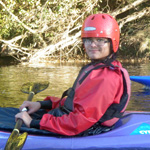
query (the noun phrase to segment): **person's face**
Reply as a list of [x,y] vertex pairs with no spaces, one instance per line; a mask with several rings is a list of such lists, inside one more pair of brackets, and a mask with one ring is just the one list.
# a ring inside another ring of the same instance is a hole
[[84,41],[84,45],[86,52],[88,56],[91,60],[102,60],[106,58],[106,57],[110,55],[111,51],[110,50],[110,43],[108,39],[106,38],[86,38],[82,41]]

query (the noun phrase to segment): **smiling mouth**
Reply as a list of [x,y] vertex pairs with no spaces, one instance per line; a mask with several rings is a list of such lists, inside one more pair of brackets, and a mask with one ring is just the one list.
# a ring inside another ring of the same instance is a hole
[[98,49],[94,49],[90,51],[93,52],[98,52],[96,51],[100,52],[103,50]]

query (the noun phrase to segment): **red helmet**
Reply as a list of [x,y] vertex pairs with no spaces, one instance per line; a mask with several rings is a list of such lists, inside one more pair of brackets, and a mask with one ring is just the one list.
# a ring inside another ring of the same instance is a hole
[[110,38],[112,42],[113,50],[115,53],[118,49],[119,45],[120,33],[118,24],[115,19],[111,16],[107,14],[94,14],[87,17],[87,18],[84,22],[83,26],[82,27],[81,34],[81,38],[96,37]]

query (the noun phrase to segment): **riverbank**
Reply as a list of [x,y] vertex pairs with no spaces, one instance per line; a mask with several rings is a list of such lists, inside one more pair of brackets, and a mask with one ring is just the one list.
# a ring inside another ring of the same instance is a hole
[[[42,60],[34,62],[23,61],[21,62],[10,56],[6,56],[8,57],[0,57],[0,66],[14,65],[21,64],[19,65],[35,66],[33,67],[44,66],[44,65],[47,66],[52,64],[57,65],[68,65],[72,66],[73,65],[77,65],[77,67],[79,63],[79,65],[84,64],[82,65],[89,63],[90,61],[90,60],[84,57],[85,58],[81,58],[77,57],[79,58],[65,59],[44,59],[42,62]],[[139,63],[149,63],[150,61],[150,59],[148,58],[126,58],[118,57],[118,59],[116,60],[118,60],[122,63],[136,64]]]

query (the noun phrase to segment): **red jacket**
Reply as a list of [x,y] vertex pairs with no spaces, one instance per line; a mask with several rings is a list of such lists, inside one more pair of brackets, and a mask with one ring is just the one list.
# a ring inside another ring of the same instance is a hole
[[[56,117],[50,114],[45,114],[42,118],[40,122],[40,129],[48,130],[49,131],[60,134],[69,136],[76,135],[86,130],[96,123],[105,113],[108,108],[111,104],[115,103],[119,104],[124,89],[123,82],[122,72],[120,68],[122,68],[121,64],[117,61],[115,61],[111,64],[119,66],[120,67],[111,68],[113,67],[108,67],[100,68],[96,70],[93,70],[85,79],[81,84],[77,83],[77,84],[73,101],[73,111],[68,114],[63,115],[60,117]],[[59,104],[60,98],[48,96],[45,100],[50,100],[53,102],[52,106],[52,110],[53,109],[59,106]],[[118,119],[119,118],[114,118],[113,120],[104,122],[103,125],[110,126],[114,124]],[[90,65],[89,67],[84,70],[79,80],[81,79],[84,74],[88,71],[95,67],[96,66]],[[60,102],[62,106],[66,98],[62,98],[64,99]],[[130,77],[127,74],[128,78]]]

